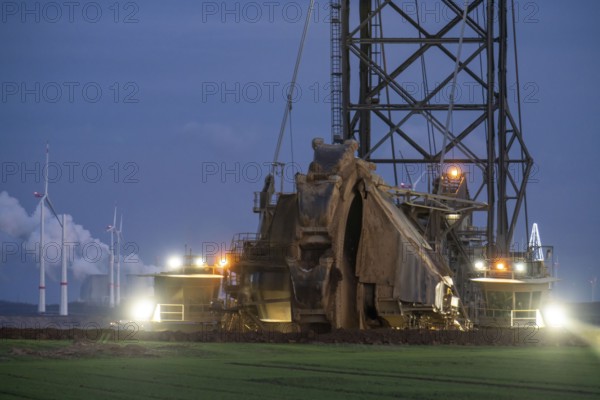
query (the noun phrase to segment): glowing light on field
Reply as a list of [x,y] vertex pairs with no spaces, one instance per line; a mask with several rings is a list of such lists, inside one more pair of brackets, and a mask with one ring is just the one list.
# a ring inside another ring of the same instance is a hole
[[133,305],[131,312],[133,320],[140,321],[145,321],[150,320],[153,314],[154,309],[154,305],[151,301],[147,300],[141,300]]
[[566,313],[564,309],[560,305],[554,304],[550,304],[552,305],[548,305],[544,311],[544,319],[547,326],[554,327],[562,327],[566,325],[567,319]]

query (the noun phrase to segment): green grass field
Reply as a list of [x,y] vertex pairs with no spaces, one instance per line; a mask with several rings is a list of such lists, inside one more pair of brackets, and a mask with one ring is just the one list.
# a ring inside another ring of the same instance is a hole
[[199,343],[139,343],[135,345],[111,344],[92,344],[83,346],[85,353],[69,342],[45,341],[3,340],[0,344],[0,398],[5,399],[204,399],[372,399],[393,398],[418,399],[600,399],[600,361],[589,348],[574,347],[383,346],[280,344]]

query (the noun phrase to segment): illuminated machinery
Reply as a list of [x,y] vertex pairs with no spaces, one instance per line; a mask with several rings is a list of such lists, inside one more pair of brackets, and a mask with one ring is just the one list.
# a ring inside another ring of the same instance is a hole
[[[397,327],[461,328],[467,324],[448,265],[441,255],[435,252],[396,202],[400,195],[411,201],[431,201],[449,213],[463,212],[479,206],[473,202],[443,195],[420,193],[388,186],[374,171],[374,165],[354,156],[359,144],[352,140],[339,144],[325,144],[322,139],[313,139],[314,159],[307,174],[297,174],[296,179],[297,193],[274,193],[272,176],[268,177],[263,191],[258,193],[255,209],[261,216],[260,232],[255,236],[248,235],[235,237],[229,257],[230,267],[225,290],[229,298],[227,308],[238,307],[245,328],[293,322],[301,326],[342,328]],[[449,207],[448,202],[460,204],[460,209]]]
[[153,274],[154,282],[154,304],[151,316],[152,330],[180,330],[188,328],[196,330],[200,327],[215,328],[219,327],[221,318],[219,296],[223,275],[223,264],[209,266],[203,258],[193,255],[189,252],[183,258],[175,257],[168,260],[168,272]]
[[[533,257],[539,247],[532,243],[516,243],[515,236],[528,238],[530,228],[526,191],[534,165],[523,135],[516,29],[516,2],[509,0],[417,0],[410,2],[371,0],[333,0],[331,4],[331,81],[332,139],[339,144],[352,138],[359,142],[357,156],[378,166],[378,172],[396,187],[409,187],[417,191],[459,199],[464,203],[422,196],[415,200],[405,197],[398,198],[399,205],[430,247],[447,262],[458,294],[470,320],[477,324],[495,323],[506,326],[534,321],[533,314],[544,308],[552,280],[540,255]],[[502,307],[502,317],[487,317],[498,312],[494,307]],[[476,261],[483,261],[483,270],[474,269]],[[452,177],[455,173],[463,176],[459,183]],[[508,282],[506,274],[518,274]],[[499,262],[504,263],[505,271],[498,269]],[[475,202],[469,210],[465,201]]]
[[[256,198],[255,211],[260,214],[261,225],[257,237],[234,240],[229,293],[234,306],[260,322],[289,321],[302,325],[322,324],[336,328],[467,326],[473,323],[499,323],[508,326],[533,320],[530,314],[515,311],[541,308],[551,282],[542,261],[531,259],[532,248],[526,243],[519,247],[513,240],[516,232],[530,233],[525,190],[534,165],[522,133],[514,12],[509,20],[508,0],[473,0],[466,2],[439,0],[407,2],[372,0],[331,0],[331,145],[319,139],[313,140],[314,158],[306,174],[296,175],[296,193],[275,193],[271,176]],[[516,114],[511,111],[507,72],[511,63],[515,79]],[[481,259],[484,268],[475,271],[474,264]],[[491,310],[502,306],[502,317]],[[503,261],[505,270],[497,268]]]
[[529,251],[524,253],[512,252],[510,258],[478,259],[474,262],[471,280],[477,283],[481,289],[485,305],[478,317],[479,324],[486,326],[506,326],[515,327],[533,325],[540,327],[559,325],[556,320],[562,318],[556,305],[552,304],[550,297],[550,290],[556,279],[546,265],[547,260],[552,267],[552,248],[544,249],[541,244],[536,224],[534,224],[529,244]]

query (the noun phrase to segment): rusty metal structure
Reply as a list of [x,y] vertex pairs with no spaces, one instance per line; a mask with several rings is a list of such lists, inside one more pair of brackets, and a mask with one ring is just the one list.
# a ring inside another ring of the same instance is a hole
[[[515,246],[512,240],[519,225],[527,233],[528,220],[525,189],[534,164],[522,137],[520,109],[513,115],[508,98],[509,25],[514,35],[514,5],[505,0],[472,0],[461,4],[452,0],[403,2],[376,0],[335,0],[331,2],[331,57],[332,142],[317,138],[312,143],[314,158],[306,174],[296,174],[294,193],[275,192],[275,173],[266,179],[263,190],[256,193],[254,211],[260,215],[259,233],[235,236],[228,258],[230,266],[226,280],[226,309],[237,311],[237,317],[248,330],[267,323],[366,329],[374,327],[467,329],[490,309],[489,298],[502,291],[510,294],[510,320],[519,319],[516,297],[528,298],[527,308],[538,307],[552,280],[543,260],[533,259],[534,249]],[[459,87],[469,87],[469,95],[459,96]],[[439,18],[429,19],[433,3]],[[519,71],[514,39],[514,70]],[[507,6],[512,5],[512,25]]]
[[[508,255],[526,201],[525,188],[533,166],[533,161],[523,139],[520,118],[520,98],[517,103],[517,114],[511,111],[507,76],[509,65],[509,24],[508,5],[511,3],[513,51],[516,47],[514,27],[514,4],[507,0],[474,0],[464,3],[451,0],[431,1],[417,1],[408,8],[406,2],[362,0],[357,3],[342,0],[331,5],[340,9],[340,65],[338,73],[341,78],[341,104],[342,140],[353,138],[359,141],[358,157],[380,165],[390,164],[397,174],[408,167],[429,174],[431,182],[446,171],[439,169],[451,165],[457,165],[469,174],[469,184],[474,187],[472,197],[490,204],[484,212],[485,230],[483,234],[488,256]],[[518,71],[515,54],[513,61],[518,94]],[[469,93],[448,92],[452,88],[469,89]],[[443,122],[450,114],[453,127]],[[459,59],[456,53],[459,45],[463,50]],[[357,18],[351,19],[351,11],[355,12]]]
[[440,194],[419,193],[389,186],[375,173],[373,164],[355,157],[359,144],[351,139],[341,144],[326,144],[323,139],[313,139],[314,159],[307,174],[297,174],[295,193],[275,193],[270,175],[262,192],[258,192],[255,210],[261,216],[261,231],[255,236],[237,236],[228,257],[229,273],[226,291],[230,297],[226,304],[234,304],[251,319],[265,323],[281,323],[292,322],[301,326],[323,326],[337,328],[404,327],[465,327],[469,324],[452,277],[452,272],[442,254],[433,248],[399,203],[419,205],[436,204],[436,208],[448,213],[465,213],[486,206],[458,196],[464,190],[464,177],[445,177],[440,184],[454,191]]

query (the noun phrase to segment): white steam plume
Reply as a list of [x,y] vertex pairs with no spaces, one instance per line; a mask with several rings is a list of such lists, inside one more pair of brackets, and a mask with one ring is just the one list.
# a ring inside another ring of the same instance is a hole
[[[98,239],[92,237],[91,233],[80,225],[75,223],[72,216],[66,214],[66,236],[65,240],[68,245],[68,267],[78,281],[90,274],[108,273],[108,262],[109,246]],[[26,248],[31,254],[31,250],[39,248],[40,228],[40,209],[39,204],[33,214],[29,215],[16,198],[11,197],[6,191],[1,191],[0,196],[0,231],[14,238],[21,239],[20,248]],[[45,230],[45,258],[48,265],[48,276],[55,281],[59,279],[61,259],[60,255],[62,240],[62,229],[55,217],[47,211]],[[160,271],[158,267],[146,265],[135,255],[129,255],[123,259],[121,266],[124,273],[154,273]]]

